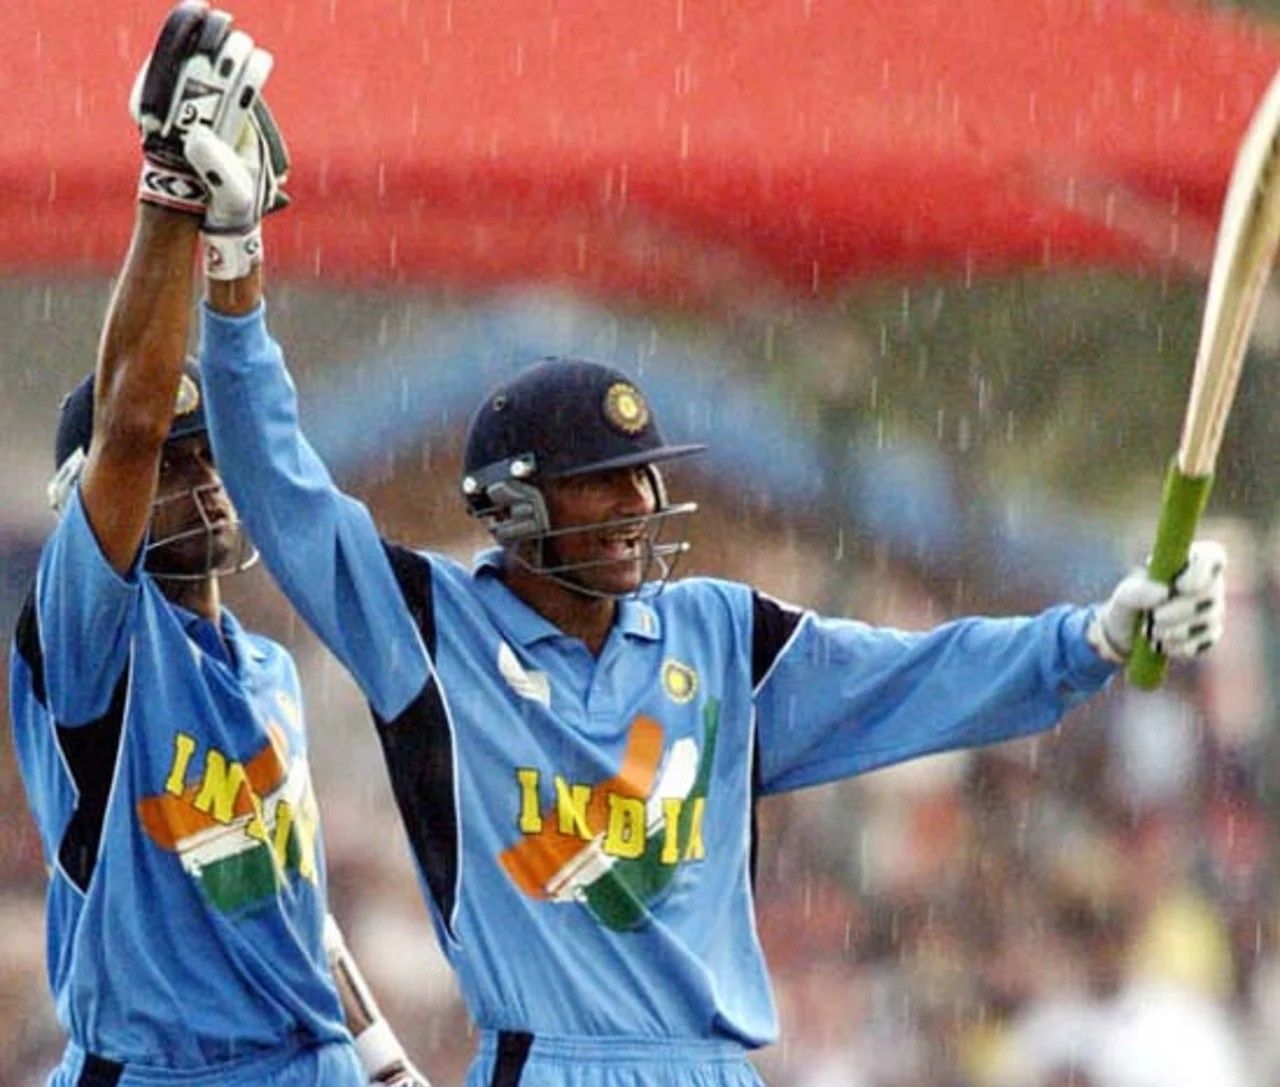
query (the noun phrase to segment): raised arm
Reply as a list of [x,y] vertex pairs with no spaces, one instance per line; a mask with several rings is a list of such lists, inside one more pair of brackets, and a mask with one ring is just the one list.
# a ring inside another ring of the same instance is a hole
[[906,632],[796,612],[760,596],[754,602],[756,630],[770,623],[785,636],[759,680],[757,703],[760,787],[766,793],[786,791],[843,778],[934,752],[1002,741],[1047,728],[1074,704],[1101,687],[1116,669],[1089,646],[1084,633],[1091,617],[1087,609],[1057,608],[1034,618],[957,620],[926,632]]
[[140,203],[131,245],[109,309],[96,365],[93,434],[80,482],[83,507],[106,560],[119,574],[130,570],[145,535],[155,494],[161,450],[171,426],[187,340],[198,220],[189,215]]
[[264,314],[260,242],[252,246],[253,262],[238,263],[235,231],[256,230],[263,210],[259,197],[277,186],[262,174],[277,169],[264,142],[256,148],[247,144],[234,151],[224,143],[203,135],[189,143],[188,152],[198,171],[210,180],[212,205],[223,204],[216,219],[223,233],[206,239],[206,301],[202,313],[200,350],[206,394],[206,408],[215,458],[226,486],[264,561],[296,609],[350,671],[381,718],[391,720],[421,692],[429,676],[428,656],[408,611],[375,524],[363,505],[341,493],[298,427],[296,396],[279,347],[267,331]]
[[161,450],[170,432],[187,343],[198,230],[208,211],[208,192],[183,158],[191,123],[211,132],[241,131],[252,97],[270,69],[270,58],[244,36],[228,33],[226,18],[196,4],[175,7],[162,27],[154,49],[140,71],[129,104],[142,138],[143,163],[138,188],[139,205],[132,241],[106,319],[95,374],[93,435],[79,480],[85,514],[110,565],[120,574],[130,569],[145,534],[155,496]]
[[908,633],[841,619],[822,619],[756,593],[752,601],[753,659],[760,750],[759,781],[763,792],[776,792],[818,784],[934,752],[998,742],[1047,728],[1075,705],[1102,687],[1127,659],[1138,622],[1161,653],[1184,660],[1209,650],[1221,636],[1225,615],[1224,550],[1212,541],[1197,541],[1185,570],[1168,587],[1139,568],[1123,578],[1106,601],[1094,607],[1058,606],[1034,617],[960,619],[925,632]]
[[[171,11],[139,75],[129,107],[139,125],[142,155],[136,217],[128,251],[105,318],[95,371],[64,400],[59,423],[56,472],[48,493],[62,520],[44,549],[34,591],[19,628],[19,645],[53,713],[62,725],[97,720],[113,697],[128,654],[131,615],[141,588],[135,576],[160,482],[162,451],[174,422],[187,344],[198,230],[205,210],[206,190],[182,159],[183,133],[174,126],[192,62],[207,68],[208,57],[196,58],[204,36],[194,32],[211,16],[207,8],[189,3]],[[240,87],[237,61],[221,74]],[[214,101],[207,82],[198,82],[203,102]],[[256,54],[251,49],[236,54],[246,63]],[[187,396],[183,407],[194,408],[199,399]]]

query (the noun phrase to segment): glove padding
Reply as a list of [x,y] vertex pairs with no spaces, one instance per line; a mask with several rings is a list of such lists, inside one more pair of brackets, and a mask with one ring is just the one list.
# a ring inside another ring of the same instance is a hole
[[140,200],[203,216],[207,194],[185,159],[185,142],[190,131],[203,126],[233,145],[238,141],[272,67],[272,55],[257,47],[247,33],[231,29],[231,16],[191,0],[186,0],[169,12],[151,55],[137,74],[130,98],[130,110],[141,132],[145,160],[139,187]]
[[246,275],[262,258],[260,223],[263,216],[288,205],[289,199],[281,187],[287,175],[289,163],[287,149],[265,101],[258,99],[234,146],[205,126],[197,126],[187,135],[185,147],[188,162],[208,192],[208,203],[204,216],[202,234],[205,244],[205,274],[214,279],[236,279]]
[[1087,631],[1087,638],[1100,655],[1117,664],[1125,663],[1132,652],[1134,632],[1141,616],[1144,635],[1157,652],[1172,659],[1193,657],[1210,649],[1222,636],[1225,614],[1225,580],[1226,552],[1216,541],[1196,541],[1190,548],[1188,562],[1169,585],[1154,580],[1144,567],[1132,572],[1117,585],[1110,598],[1098,607]]

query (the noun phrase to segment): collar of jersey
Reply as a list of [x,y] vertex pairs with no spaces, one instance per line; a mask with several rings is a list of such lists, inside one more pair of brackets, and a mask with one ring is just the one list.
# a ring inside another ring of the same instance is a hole
[[[247,656],[257,661],[263,660],[265,655],[253,641],[247,637],[240,623],[228,609],[224,608],[220,611],[221,632],[226,641],[233,645],[236,658],[242,660]],[[207,648],[205,639],[213,638],[212,628],[213,624],[202,616],[170,601],[167,601],[181,622],[185,633],[203,649]]]
[[[568,636],[511,592],[499,577],[503,567],[502,549],[494,547],[480,552],[475,557],[472,571],[481,594],[492,604],[491,613],[506,635],[522,645],[529,645],[538,641]],[[661,635],[660,616],[650,604],[633,596],[619,599],[616,625],[624,635],[648,641],[657,641]]]

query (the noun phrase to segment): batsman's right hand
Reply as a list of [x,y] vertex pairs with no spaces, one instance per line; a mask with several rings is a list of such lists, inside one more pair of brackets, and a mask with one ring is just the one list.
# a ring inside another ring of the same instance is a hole
[[185,152],[189,163],[208,191],[208,204],[201,229],[205,247],[205,273],[211,279],[232,280],[246,276],[262,258],[261,222],[264,215],[287,206],[289,199],[281,189],[290,164],[283,140],[265,103],[260,101],[251,113],[234,146],[204,126],[198,126],[186,137]]
[[1171,658],[1189,658],[1210,650],[1222,636],[1226,611],[1225,584],[1226,551],[1219,542],[1205,540],[1192,543],[1187,564],[1168,586],[1152,578],[1144,566],[1130,573],[1116,587],[1109,599],[1097,608],[1087,631],[1087,638],[1101,656],[1119,665],[1126,662],[1131,652],[1137,621],[1141,618],[1144,634],[1157,652]]

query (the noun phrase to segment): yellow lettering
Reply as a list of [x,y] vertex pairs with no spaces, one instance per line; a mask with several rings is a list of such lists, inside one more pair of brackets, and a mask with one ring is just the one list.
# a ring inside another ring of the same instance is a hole
[[558,774],[554,780],[556,796],[556,802],[560,833],[568,835],[572,834],[584,840],[590,840],[593,836],[587,818],[587,811],[591,796],[590,786],[566,783]]
[[271,846],[277,862],[277,867],[282,868],[287,865],[288,857],[289,838],[294,826],[294,816],[293,809],[287,800],[280,800],[275,806],[275,826]]
[[314,883],[316,879],[316,839],[318,823],[318,812],[314,802],[314,797],[309,788],[302,804],[292,812],[294,837],[298,852],[298,871],[300,876]]
[[683,798],[664,798],[661,803],[664,816],[663,844],[660,856],[661,863],[668,865],[675,865],[679,860],[679,820],[683,807]]
[[608,828],[603,847],[606,854],[626,858],[640,857],[644,852],[646,823],[644,802],[636,798],[610,793],[609,798],[609,813]]
[[186,772],[192,756],[196,748],[196,742],[194,737],[186,733],[178,732],[174,738],[174,756],[170,771],[165,783],[165,791],[172,795],[180,796],[184,790]]
[[696,860],[705,858],[705,847],[702,836],[702,824],[705,805],[705,797],[696,797],[693,802],[692,815],[688,840],[685,851],[684,860]]
[[262,816],[261,799],[250,789],[249,796],[253,814],[245,827],[245,834],[255,840],[267,844],[269,839],[267,828]]
[[230,823],[235,816],[234,805],[241,788],[247,786],[247,777],[242,765],[235,761],[228,762],[222,754],[215,750],[210,750],[207,756],[203,781],[199,792],[194,802],[195,807],[223,824]]
[[537,769],[525,768],[518,768],[516,774],[520,790],[520,810],[518,824],[520,831],[525,834],[536,834],[542,830],[543,822],[538,805],[538,793],[539,775]]

